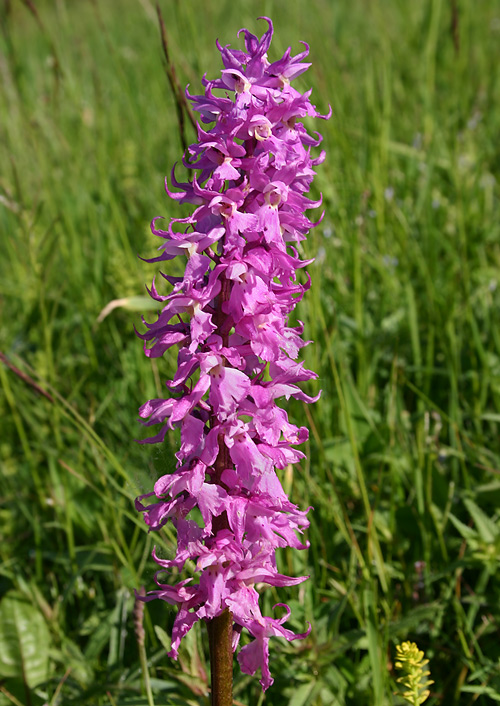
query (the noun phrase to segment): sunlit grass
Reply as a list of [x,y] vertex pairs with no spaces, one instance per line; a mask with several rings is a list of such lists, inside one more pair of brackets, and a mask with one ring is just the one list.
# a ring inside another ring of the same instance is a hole
[[[306,462],[283,474],[287,492],[297,504],[314,506],[308,553],[289,552],[280,558],[291,574],[310,573],[311,580],[291,592],[269,590],[264,602],[288,599],[299,632],[310,619],[314,630],[303,644],[270,644],[276,683],[263,698],[257,681],[236,672],[235,698],[246,705],[400,704],[393,663],[396,643],[414,639],[430,661],[433,683],[427,704],[482,706],[500,700],[499,644],[500,456],[500,221],[498,209],[500,13],[496,2],[458,3],[458,35],[452,35],[452,0],[426,0],[419,3],[310,0],[204,4],[191,1],[161,3],[179,81],[198,93],[203,72],[215,77],[221,65],[214,41],[236,44],[236,31],[245,26],[261,34],[259,15],[271,15],[275,24],[274,56],[305,39],[310,44],[312,68],[299,81],[323,113],[332,105],[332,120],[309,126],[322,132],[328,161],[319,168],[314,190],[323,194],[325,218],[304,246],[313,283],[297,312],[314,344],[304,350],[307,365],[320,373],[321,400],[310,408],[291,403],[290,415],[311,429]],[[0,45],[0,349],[10,365],[0,363],[1,593],[26,608],[48,656],[26,689],[20,672],[6,671],[0,646],[0,677],[6,676],[0,702],[43,704],[145,704],[133,615],[134,589],[153,587],[154,564],[149,556],[154,538],[168,554],[174,545],[173,529],[151,538],[134,510],[133,498],[173,465],[175,439],[160,452],[133,443],[144,434],[136,419],[138,405],[161,392],[162,382],[175,368],[175,353],[151,366],[133,332],[141,320],[133,299],[98,322],[99,313],[112,301],[143,295],[154,271],[136,256],[150,257],[155,245],[147,227],[152,216],[176,213],[163,191],[163,178],[182,154],[175,109],[163,68],[155,6],[148,0],[94,0],[37,2],[38,17],[22,2],[2,3]],[[155,704],[205,704],[205,636],[200,629],[187,643],[180,665],[164,656],[174,609],[151,602],[145,612],[146,645]]]

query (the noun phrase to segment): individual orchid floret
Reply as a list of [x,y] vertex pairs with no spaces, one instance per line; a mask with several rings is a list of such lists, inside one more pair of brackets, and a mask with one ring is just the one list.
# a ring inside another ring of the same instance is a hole
[[[289,317],[311,284],[308,275],[299,273],[313,261],[300,259],[297,247],[315,224],[304,213],[321,205],[306,196],[323,153],[311,157],[311,151],[321,143],[321,135],[310,135],[300,120],[306,116],[324,118],[310,102],[310,90],[302,94],[289,84],[309,67],[307,45],[294,57],[289,48],[281,59],[271,62],[268,57],[273,31],[271,20],[264,18],[269,27],[260,39],[243,29],[245,51],[218,44],[224,67],[218,80],[203,77],[204,95],[187,96],[200,116],[196,143],[188,147],[182,163],[193,172],[189,182],[178,182],[173,170],[165,189],[172,199],[192,206],[191,215],[162,224],[159,217],[152,219],[151,230],[160,240],[157,256],[146,261],[163,264],[181,256],[186,262],[182,277],[161,272],[161,280],[172,287],[166,292],[154,279],[148,293],[163,307],[141,336],[147,357],[159,358],[178,346],[177,371],[166,383],[167,395],[146,402],[138,411],[145,427],[158,426],[160,431],[140,443],[162,443],[168,431],[180,430],[176,470],[157,479],[153,490],[135,500],[150,530],[159,530],[170,521],[178,532],[175,556],[152,555],[159,567],[156,588],[144,600],[158,598],[178,607],[172,633],[171,656],[176,658],[181,640],[199,619],[210,625],[229,613],[232,623],[230,642],[244,673],[260,671],[263,690],[273,683],[269,668],[269,638],[276,636],[291,640],[306,638],[311,628],[300,635],[283,626],[291,611],[286,604],[283,618],[262,616],[258,601],[263,586],[294,586],[308,577],[287,577],[278,571],[275,552],[280,548],[306,549],[307,509],[301,511],[287,498],[277,471],[298,464],[305,456],[297,447],[308,439],[308,429],[294,425],[278,402],[293,398],[309,405],[320,396],[307,394],[300,386],[318,377],[297,359],[305,344],[302,323],[292,324]],[[168,583],[169,572],[187,571],[191,573],[173,586]],[[240,633],[244,627],[252,640],[238,649]]]

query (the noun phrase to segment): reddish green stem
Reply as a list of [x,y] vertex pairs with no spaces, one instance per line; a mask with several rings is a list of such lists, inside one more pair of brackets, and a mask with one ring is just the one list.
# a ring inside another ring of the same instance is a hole
[[[231,612],[226,608],[221,615],[207,622],[211,669],[211,706],[232,706],[233,668],[232,634],[233,630],[233,621]],[[228,345],[228,333],[223,334],[221,330],[224,323],[224,315],[222,311],[222,303],[228,300],[230,292],[229,283],[223,278],[221,292],[216,301],[214,321],[217,327],[217,331],[222,337],[224,346]],[[231,467],[231,459],[222,435],[219,439],[219,452],[216,459],[212,479],[214,483],[221,485],[221,475],[224,470]],[[214,536],[220,531],[229,528],[226,512],[213,519],[212,531]]]
[[233,624],[232,615],[227,608],[221,615],[207,622],[208,631],[211,669],[211,706],[232,706],[233,701],[232,696],[233,666],[232,637]]

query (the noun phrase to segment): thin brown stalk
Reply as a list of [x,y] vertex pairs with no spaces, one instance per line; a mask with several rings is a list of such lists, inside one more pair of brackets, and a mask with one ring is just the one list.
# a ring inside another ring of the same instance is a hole
[[55,403],[54,398],[44,389],[39,385],[28,375],[12,364],[6,356],[0,351],[0,362],[4,363],[12,372],[16,375],[26,384],[30,386],[37,392],[47,398],[51,403]]
[[163,17],[158,2],[156,6],[158,17],[163,51],[166,63],[165,67],[167,78],[173,94],[176,107],[181,143],[184,151],[187,150],[188,144],[185,133],[185,117],[186,115],[196,132],[197,127],[195,118],[184,92],[181,87],[177,77],[175,66],[171,59],[169,49],[167,34]]
[[450,0],[451,4],[451,32],[456,56],[458,56],[460,52],[459,20],[459,15],[458,0]]

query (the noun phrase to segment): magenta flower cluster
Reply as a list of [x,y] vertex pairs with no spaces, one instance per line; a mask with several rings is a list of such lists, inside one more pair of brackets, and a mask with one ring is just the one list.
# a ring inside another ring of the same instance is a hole
[[[260,611],[257,585],[292,586],[308,577],[291,578],[277,572],[275,553],[278,547],[306,548],[299,536],[308,525],[307,512],[290,503],[275,472],[305,457],[295,446],[307,440],[308,430],[290,423],[286,412],[275,403],[278,397],[313,402],[297,385],[318,376],[296,360],[306,342],[301,337],[302,325],[291,327],[287,318],[310,285],[308,277],[297,278],[297,271],[312,262],[299,259],[297,248],[313,224],[303,212],[320,204],[305,197],[314,175],[313,167],[324,160],[323,152],[314,160],[309,151],[320,143],[321,136],[310,136],[300,121],[304,116],[321,117],[309,100],[310,91],[300,94],[289,82],[307,69],[308,48],[292,57],[289,48],[281,59],[270,64],[267,55],[273,32],[271,20],[264,18],[270,26],[260,40],[244,29],[246,52],[219,46],[225,68],[217,81],[203,80],[204,96],[188,96],[207,130],[198,125],[198,142],[190,147],[184,165],[195,171],[191,182],[180,184],[171,173],[177,193],[168,192],[171,198],[197,206],[190,217],[172,219],[165,231],[154,218],[151,231],[162,239],[159,256],[148,262],[164,262],[186,254],[187,263],[183,277],[161,275],[174,287],[168,295],[159,294],[154,281],[149,294],[165,307],[143,335],[146,356],[159,357],[174,345],[179,346],[177,373],[167,384],[168,397],[149,401],[139,409],[145,426],[161,424],[160,432],[145,442],[162,442],[168,429],[181,429],[176,471],[158,479],[153,491],[135,501],[151,530],[158,530],[170,519],[177,530],[177,551],[174,558],[153,557],[161,568],[156,577],[159,589],[147,595],[179,606],[172,633],[171,657],[176,658],[181,640],[198,619],[211,620],[228,608],[233,618],[233,652],[243,627],[255,638],[239,650],[238,659],[243,671],[252,675],[260,668],[264,690],[274,682],[269,671],[268,638],[279,635],[289,640],[306,637],[283,627],[290,613],[287,605],[282,618],[264,617]],[[189,559],[194,563],[196,575],[172,586],[160,583],[160,573],[175,568],[181,571]],[[189,514],[196,508],[201,519],[197,521]]]

